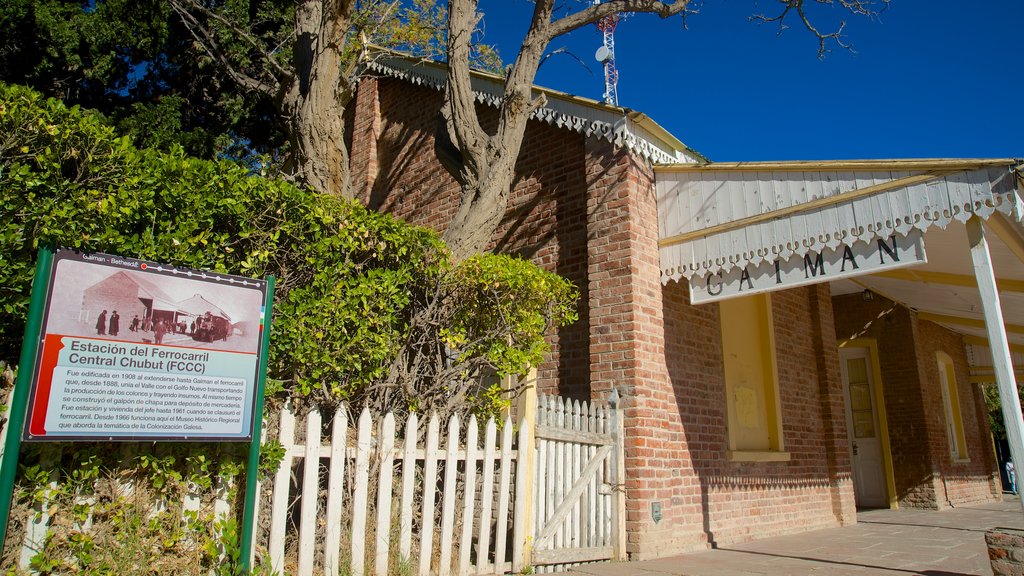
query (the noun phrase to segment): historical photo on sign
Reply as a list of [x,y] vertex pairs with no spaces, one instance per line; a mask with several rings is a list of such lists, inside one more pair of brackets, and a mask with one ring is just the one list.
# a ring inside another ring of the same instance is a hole
[[193,278],[159,275],[143,271],[102,266],[76,260],[60,260],[54,276],[53,298],[46,321],[47,332],[112,340],[250,352],[255,352],[259,342],[259,317],[262,295],[257,289],[240,290],[238,286],[211,282]]
[[263,281],[187,269],[104,254],[91,254],[61,249],[55,255],[25,435],[25,440],[105,438],[195,440],[201,439],[244,440],[250,438],[265,309],[266,285]]

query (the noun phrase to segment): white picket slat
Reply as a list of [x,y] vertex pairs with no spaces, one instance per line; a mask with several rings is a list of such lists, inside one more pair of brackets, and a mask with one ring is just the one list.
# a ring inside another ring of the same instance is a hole
[[464,483],[464,504],[462,518],[462,530],[459,548],[458,574],[468,574],[470,565],[470,555],[472,544],[472,535],[476,498],[476,467],[479,457],[478,434],[478,425],[475,416],[471,416],[467,426],[467,436],[465,452]]
[[[596,505],[595,498],[596,484],[600,471],[591,478],[591,479],[585,495],[586,509],[583,518],[583,547],[595,547],[594,528],[596,525]],[[593,432],[593,421],[590,403],[584,403],[581,418],[581,424],[584,432]],[[588,461],[593,458],[594,450],[592,445],[588,445],[583,448],[582,453],[582,457]]]
[[294,441],[295,418],[291,402],[285,402],[280,418],[279,429],[279,441],[284,449],[284,456],[275,475],[274,487],[272,499],[272,512],[268,546],[268,553],[272,572],[284,573],[284,565],[285,539],[287,510],[289,505],[292,453],[292,449]]
[[[522,520],[525,513],[525,493],[532,479],[527,477],[528,473],[523,466],[517,466],[515,497],[512,551],[512,572],[521,572],[524,566],[524,549],[527,536],[527,528]],[[520,421],[518,440],[518,446],[527,446],[527,434],[531,433],[525,425],[525,419]]]
[[304,451],[302,495],[301,501],[298,556],[298,570],[300,574],[309,574],[313,572],[316,537],[317,514],[319,483],[319,455],[321,443],[321,416],[318,410],[311,410],[306,417],[306,433]]
[[[566,446],[564,442],[557,441],[555,447],[555,456],[553,480],[553,502],[556,505],[562,501],[565,495],[564,486],[564,480],[567,472],[565,462]],[[563,429],[565,428],[565,411],[564,400],[559,396],[556,401],[555,422],[556,426]],[[562,529],[556,532],[552,544],[552,548],[562,548],[563,544],[563,539],[565,535],[563,522],[560,526]],[[553,514],[555,506],[552,506],[552,510],[548,517],[549,522]]]
[[451,557],[453,541],[454,521],[456,498],[455,482],[457,477],[460,424],[458,414],[453,414],[449,421],[446,448],[446,459],[442,506],[442,514],[440,548],[440,559],[438,569],[441,573],[447,574],[451,572]]
[[[536,443],[535,474],[534,485],[541,487],[536,492],[534,500],[534,512],[532,526],[529,527],[529,533],[534,537],[547,516],[546,504],[548,489],[546,481],[548,466],[548,455],[550,440],[543,438],[538,438]],[[538,397],[537,425],[547,425],[546,396]]]
[[[545,486],[544,491],[546,495],[545,510],[543,515],[544,521],[536,527],[535,533],[538,533],[553,513],[557,497],[555,491],[557,476],[556,472],[557,450],[557,442],[548,439],[547,444],[547,463],[544,481]],[[547,403],[548,425],[557,426],[555,406],[554,399],[549,397]]]
[[[577,548],[582,546],[581,533],[581,523],[582,519],[581,498],[576,498],[573,506],[572,519],[572,532],[571,537],[572,547]],[[574,480],[580,477],[583,464],[581,462],[581,443],[574,443],[572,446],[572,477],[568,479],[568,484],[571,486]],[[578,400],[573,403],[572,425],[574,430],[581,431],[581,410],[579,401]]]
[[[610,528],[611,514],[611,506],[610,489],[601,495],[601,509],[602,537],[599,545],[608,546],[611,542],[611,532]],[[608,422],[607,407],[602,407],[598,424],[600,433],[608,434]],[[601,471],[602,487],[608,487],[608,471],[610,467],[610,462],[606,462]]]
[[496,571],[505,561],[507,546],[507,534],[511,476],[512,460],[513,424],[510,417],[505,418],[502,430],[501,465],[499,477],[499,496],[496,520],[495,561]]
[[418,419],[416,413],[410,413],[406,422],[405,445],[402,466],[403,471],[399,536],[399,553],[401,562],[412,562],[412,551],[411,546],[412,538],[414,481],[416,477],[417,461],[415,455],[418,445]]
[[390,412],[383,418],[379,440],[379,470],[377,490],[377,511],[375,533],[375,575],[380,576],[387,576],[388,570],[391,529],[391,511],[393,476],[393,451],[395,443],[395,421],[394,414]]
[[354,576],[362,576],[365,571],[367,504],[369,469],[372,445],[372,418],[368,409],[364,407],[358,421],[357,452],[355,466],[355,474],[352,512],[350,572]]
[[[19,560],[19,566],[25,569],[29,567],[32,557],[42,550],[45,544],[50,522],[49,502],[47,497],[32,509],[33,513],[29,518]],[[61,458],[62,449],[60,445],[54,444],[46,444],[41,449],[39,464],[40,469],[49,471],[50,475],[47,488],[51,493],[57,489],[59,474],[58,465]]]
[[[483,464],[481,484],[481,515],[477,538],[477,556],[476,573],[485,573],[489,564],[488,552],[490,548],[490,525],[492,513],[494,481],[496,426],[494,417],[488,419],[485,426]],[[502,529],[499,524],[498,529]]]
[[418,575],[425,576],[429,574],[433,548],[434,518],[436,489],[439,434],[439,425],[437,415],[432,413],[428,424],[424,462],[424,483],[423,506],[421,520],[420,541]]
[[336,410],[332,426],[330,454],[324,552],[324,571],[326,576],[338,576],[341,570],[340,561],[340,546],[342,527],[342,510],[344,498],[344,477],[347,458],[345,453],[348,428],[348,412],[346,407],[342,406]]

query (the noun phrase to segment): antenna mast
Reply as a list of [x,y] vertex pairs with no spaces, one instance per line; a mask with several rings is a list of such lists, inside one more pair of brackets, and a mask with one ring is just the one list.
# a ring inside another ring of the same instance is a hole
[[[617,90],[618,72],[615,64],[614,45],[614,31],[620,19],[618,12],[603,17],[594,24],[602,32],[603,44],[597,51],[595,55],[596,60],[603,64],[605,87],[603,102],[610,105],[618,106]],[[594,0],[594,4],[600,4],[601,0]]]

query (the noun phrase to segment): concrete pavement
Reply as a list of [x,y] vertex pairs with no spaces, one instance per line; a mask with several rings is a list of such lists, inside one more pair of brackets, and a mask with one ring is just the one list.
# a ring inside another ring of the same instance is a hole
[[596,576],[746,576],[769,575],[805,576],[812,575],[912,575],[937,576],[991,575],[984,537],[985,530],[995,527],[1024,528],[1024,519],[1019,498],[1006,494],[1003,502],[968,505],[945,511],[901,510],[875,510],[859,512],[857,525],[764,539],[748,543],[724,546],[718,549],[649,561],[593,564],[576,567],[568,574]]

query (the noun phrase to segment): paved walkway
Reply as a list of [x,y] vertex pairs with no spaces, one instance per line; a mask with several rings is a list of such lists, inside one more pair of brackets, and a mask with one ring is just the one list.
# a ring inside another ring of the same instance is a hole
[[777,537],[659,560],[585,565],[573,570],[572,575],[611,576],[732,576],[779,575],[793,576],[822,575],[895,575],[954,576],[991,574],[984,537],[985,530],[995,527],[1024,528],[1024,517],[1018,497],[1006,495],[1003,502],[965,506],[946,511],[880,510],[859,512],[857,525],[847,527],[822,530],[790,536]]

